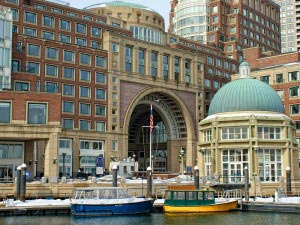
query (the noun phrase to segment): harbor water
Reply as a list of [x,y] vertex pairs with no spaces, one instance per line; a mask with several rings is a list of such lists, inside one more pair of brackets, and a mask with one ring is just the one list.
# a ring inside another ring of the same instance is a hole
[[261,225],[292,225],[299,224],[300,218],[300,214],[279,213],[235,212],[230,212],[228,213],[196,214],[172,214],[154,213],[145,215],[125,216],[107,216],[99,217],[77,218],[62,215],[56,216],[24,216],[4,217],[0,217],[0,225],[77,225],[97,225],[101,224],[110,225],[199,225],[252,225],[256,224]]

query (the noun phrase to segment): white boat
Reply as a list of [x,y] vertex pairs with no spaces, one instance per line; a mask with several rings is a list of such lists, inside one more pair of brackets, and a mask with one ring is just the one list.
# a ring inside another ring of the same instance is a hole
[[122,188],[118,187],[96,187],[94,188],[79,188],[75,190],[74,195],[70,202],[71,208],[71,214],[74,216],[89,216],[112,215],[133,214],[148,213],[151,211],[154,199],[150,198],[143,198],[133,197],[128,194],[127,191]]

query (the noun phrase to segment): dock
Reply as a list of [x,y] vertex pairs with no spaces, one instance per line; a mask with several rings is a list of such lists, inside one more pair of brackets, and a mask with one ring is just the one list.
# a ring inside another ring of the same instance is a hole
[[243,202],[242,205],[241,210],[243,211],[262,212],[269,212],[288,213],[300,213],[300,204],[298,203],[293,203],[295,204],[289,203],[261,202]]

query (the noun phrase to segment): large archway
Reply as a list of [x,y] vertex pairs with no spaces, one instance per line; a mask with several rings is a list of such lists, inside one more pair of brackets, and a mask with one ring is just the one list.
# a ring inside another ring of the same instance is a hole
[[[179,163],[178,158],[179,152],[182,148],[186,151],[184,164],[186,169],[193,167],[193,159],[195,159],[196,142],[195,139],[195,126],[188,110],[183,101],[174,93],[168,90],[159,90],[157,88],[145,90],[137,96],[131,103],[126,115],[124,127],[124,131],[128,131],[128,156],[135,156],[139,163],[139,169],[144,170],[149,166],[151,160],[152,164],[151,166],[155,172],[179,172]],[[150,112],[151,104],[153,109],[153,119],[155,128],[153,129],[151,141],[150,140]],[[151,144],[151,154],[150,153],[150,142]]]

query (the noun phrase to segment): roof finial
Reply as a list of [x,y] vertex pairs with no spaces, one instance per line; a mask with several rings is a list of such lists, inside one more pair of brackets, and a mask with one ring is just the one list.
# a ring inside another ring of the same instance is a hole
[[245,57],[243,61],[240,65],[239,68],[240,79],[241,78],[250,78],[250,69],[251,71],[250,67],[249,62],[248,64],[245,60]]

